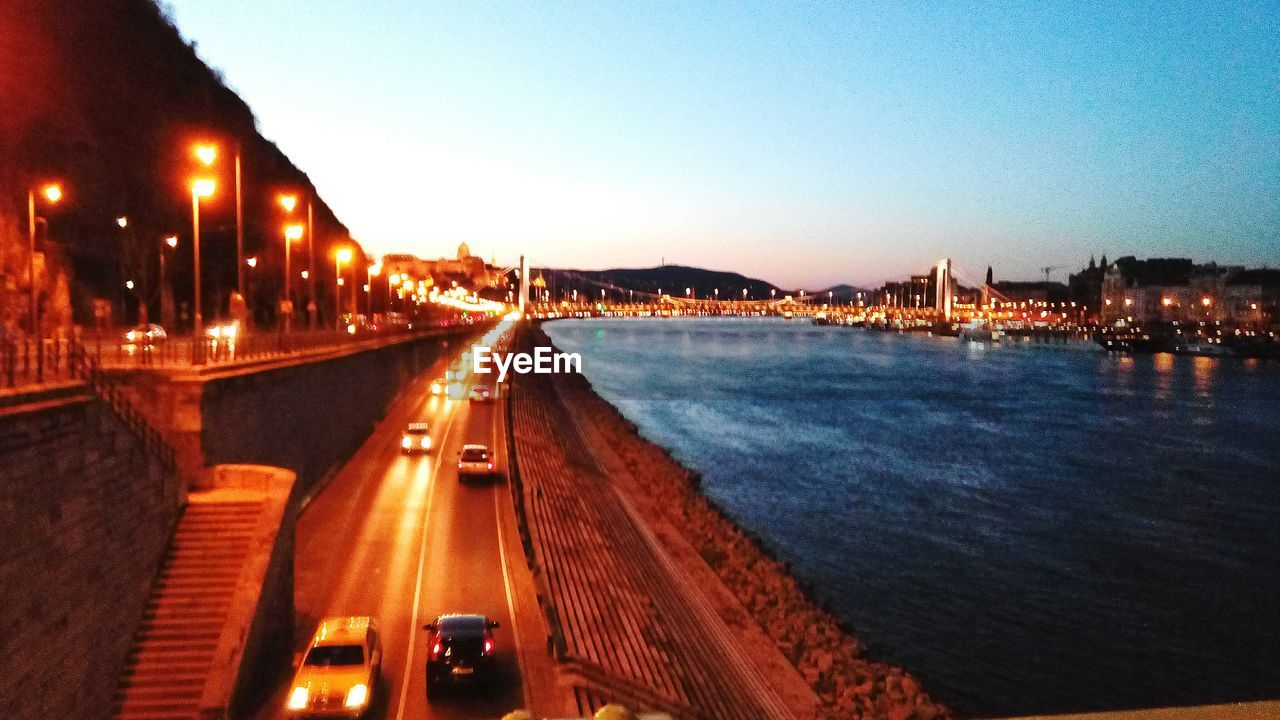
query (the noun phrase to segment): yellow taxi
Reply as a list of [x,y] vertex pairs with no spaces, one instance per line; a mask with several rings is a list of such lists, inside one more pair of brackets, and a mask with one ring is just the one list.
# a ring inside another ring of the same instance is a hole
[[369,617],[334,617],[321,622],[299,665],[286,702],[286,708],[291,717],[342,717],[355,718],[362,715],[369,705],[378,679],[382,655],[381,643],[375,621]]

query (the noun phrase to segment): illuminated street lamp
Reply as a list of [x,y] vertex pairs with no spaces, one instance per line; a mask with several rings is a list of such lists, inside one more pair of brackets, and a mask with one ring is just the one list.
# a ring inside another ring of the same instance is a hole
[[335,292],[335,329],[340,329],[341,315],[342,296],[340,288],[344,285],[341,270],[342,265],[346,263],[350,263],[352,258],[352,252],[350,248],[340,248],[335,254],[335,268],[336,284],[339,290]]
[[251,269],[256,269],[258,262],[257,256],[251,256],[245,259],[246,265]]
[[164,238],[159,253],[161,324],[172,329],[172,292],[168,285],[167,274],[167,254],[176,249],[178,242],[177,235],[171,235]]
[[[243,241],[243,223],[241,177],[241,156],[240,147],[237,142],[234,160],[235,203],[236,222],[237,280],[237,290],[243,298],[245,292]],[[207,167],[212,167],[218,156],[219,152],[217,146],[212,143],[205,142],[195,144],[192,151],[200,163]]]
[[285,251],[284,284],[283,295],[280,306],[281,312],[282,329],[286,332],[290,330],[293,312],[290,288],[291,284],[291,248],[293,241],[301,239],[303,235],[303,226],[299,224],[289,224],[284,227]]
[[126,216],[121,216],[116,218],[117,225],[121,228],[126,228],[128,224],[128,220]]
[[375,263],[367,266],[367,280],[365,288],[367,303],[367,312],[372,318],[372,278],[380,275],[382,271],[382,267],[381,263]]
[[[193,301],[193,348],[200,347],[199,340],[202,336],[201,289],[200,264],[200,229],[199,225],[200,205],[200,199],[212,196],[216,189],[216,184],[213,180],[206,178],[197,178],[192,181],[191,190],[192,196],[193,258],[193,276],[194,282]],[[215,151],[211,156],[209,160],[205,162],[205,155],[201,155],[199,151],[212,146],[203,146],[196,152],[206,164],[212,162],[212,158],[217,156]]]
[[[37,219],[35,213],[35,201],[36,191],[32,188],[28,193],[28,239],[29,243],[28,254],[29,310],[30,332],[37,342],[37,382],[43,382],[43,350],[42,335],[39,330],[39,323],[34,258],[35,252],[35,228]],[[40,189],[40,193],[50,203],[57,203],[62,197],[61,187],[56,184],[47,184]]]

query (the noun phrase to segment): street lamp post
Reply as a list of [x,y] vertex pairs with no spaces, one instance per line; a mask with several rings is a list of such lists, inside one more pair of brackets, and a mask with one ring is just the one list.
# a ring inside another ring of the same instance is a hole
[[[28,242],[29,321],[31,334],[37,342],[37,382],[43,382],[43,339],[39,327],[36,283],[34,257],[35,253],[35,228],[36,224],[35,205],[35,191],[29,188],[28,195]],[[61,188],[55,184],[48,184],[41,189],[42,193],[50,203],[57,203],[62,197]]]
[[312,200],[308,198],[307,213],[307,242],[308,262],[307,279],[309,284],[307,309],[309,322],[309,329],[313,331],[317,328],[318,304],[316,290],[314,256],[314,236],[313,205]]
[[358,283],[356,277],[355,264],[353,260],[351,263],[352,276],[351,281],[351,312],[353,324],[358,314]]
[[367,266],[367,281],[366,285],[367,303],[367,313],[372,320],[372,294],[373,282],[372,278],[380,276],[382,268],[380,263],[375,263]]
[[290,332],[293,313],[293,306],[291,296],[291,250],[292,242],[301,238],[303,234],[303,228],[299,223],[286,226],[284,233],[285,243],[284,294],[281,303],[282,327],[285,332]]
[[[200,252],[200,198],[205,197],[210,197],[216,189],[215,181],[205,178],[197,178],[191,184],[192,196],[193,259],[193,349],[199,346],[202,330]],[[203,358],[201,353],[197,358]]]
[[235,183],[236,238],[237,254],[237,289],[242,299],[246,299],[245,269],[243,239],[243,219],[241,181],[241,148],[237,141],[234,163]]
[[[291,296],[291,248],[292,240],[301,237],[302,229],[300,225],[289,224],[284,227],[285,260],[284,271],[283,295],[278,306],[278,327],[285,332],[289,332],[292,313]],[[287,214],[291,214],[297,205],[297,196],[289,194],[280,194],[278,198],[278,202]]]
[[159,253],[161,324],[172,332],[173,326],[171,315],[172,309],[171,305],[172,301],[171,292],[168,286],[167,273],[167,256],[166,247],[171,251],[177,247],[178,239],[175,234],[164,238]]
[[349,248],[340,248],[335,255],[335,330],[340,330],[342,295],[342,287],[343,282],[341,268],[343,264],[351,261],[352,253]]

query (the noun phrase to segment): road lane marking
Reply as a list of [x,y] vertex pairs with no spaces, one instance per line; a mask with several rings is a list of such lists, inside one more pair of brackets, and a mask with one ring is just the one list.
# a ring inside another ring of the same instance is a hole
[[435,467],[432,473],[422,524],[423,524],[411,619],[409,640],[402,680],[402,686],[396,714],[396,720],[403,720],[405,703],[413,671],[412,659],[419,629],[418,622],[423,577],[425,566],[428,526],[435,489],[438,483],[441,464],[448,438],[458,413],[459,407],[449,408],[449,417],[435,459]]
[[[532,698],[529,681],[529,677],[523,657],[523,644],[521,643],[517,617],[518,612],[514,600],[509,568],[505,551],[505,537],[503,528],[499,487],[495,487],[493,492],[498,546],[515,652],[520,677],[525,709],[532,711]],[[502,414],[496,403],[494,408],[492,428],[494,435],[495,456],[499,443],[497,436],[498,417]],[[504,450],[503,456],[505,460],[503,476],[507,479],[508,493],[510,489],[510,455]]]

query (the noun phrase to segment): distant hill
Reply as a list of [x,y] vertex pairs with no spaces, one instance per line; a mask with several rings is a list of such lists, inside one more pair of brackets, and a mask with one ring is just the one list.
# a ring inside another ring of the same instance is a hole
[[829,287],[816,292],[819,297],[824,298],[830,297],[835,303],[839,304],[857,300],[858,293],[863,293],[863,299],[870,298],[872,291],[847,284],[840,284]]
[[771,289],[781,296],[785,291],[765,281],[735,273],[678,265],[664,265],[648,268],[623,268],[603,270],[530,269],[535,278],[541,273],[550,290],[554,284],[558,292],[562,289],[599,293],[599,284],[614,286],[640,292],[684,296],[687,288],[696,298],[715,298],[717,289],[721,299],[741,298],[745,288],[749,297],[757,299],[769,297]]

